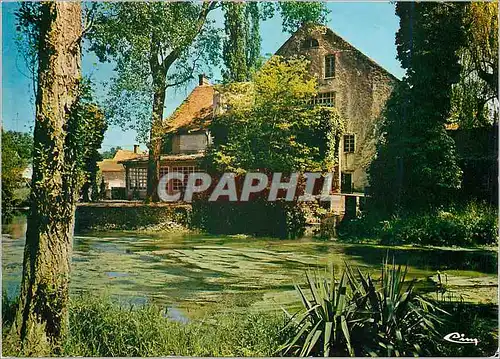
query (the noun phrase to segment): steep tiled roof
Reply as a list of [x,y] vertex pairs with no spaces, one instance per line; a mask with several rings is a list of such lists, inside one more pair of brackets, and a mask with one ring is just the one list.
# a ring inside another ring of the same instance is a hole
[[105,159],[102,161],[98,162],[99,169],[103,172],[119,172],[124,171],[124,167],[116,161],[113,159]]
[[193,131],[206,128],[209,124],[212,118],[214,89],[212,85],[208,84],[204,84],[196,87],[191,93],[170,117],[166,121],[167,125],[166,129],[166,133],[169,133],[177,131],[181,129],[189,131]]
[[113,158],[114,161],[119,161],[134,158],[135,158],[140,156],[144,154],[140,152],[136,153],[135,152],[130,150],[126,150],[120,149],[115,154]]
[[105,159],[97,163],[102,173],[103,172],[120,172],[125,170],[122,164],[118,162],[137,158],[145,155],[142,152],[136,153],[133,151],[120,149],[114,155],[113,159]]

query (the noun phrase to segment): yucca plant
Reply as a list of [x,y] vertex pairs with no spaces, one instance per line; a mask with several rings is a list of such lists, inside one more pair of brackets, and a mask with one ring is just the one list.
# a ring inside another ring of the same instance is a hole
[[384,261],[380,280],[376,281],[368,274],[363,274],[358,268],[355,272],[347,263],[341,277],[337,282],[332,268],[329,277],[306,273],[306,278],[310,293],[309,297],[297,284],[296,289],[302,301],[303,311],[292,316],[288,314],[290,319],[285,328],[290,334],[287,341],[281,348],[283,355],[306,356],[412,356],[424,354],[432,354],[439,336],[435,326],[443,321],[440,317],[447,314],[433,303],[418,296],[415,290],[415,281],[406,282],[407,267],[396,266],[393,262],[390,266],[387,257]]
[[441,339],[436,329],[437,325],[443,322],[442,317],[448,314],[430,301],[423,298],[415,292],[415,279],[409,282],[405,281],[408,271],[407,267],[396,266],[393,259],[392,265],[388,263],[387,256],[383,263],[380,281],[374,281],[369,274],[363,275],[358,268],[356,276],[350,267],[346,266],[347,277],[352,294],[352,299],[356,306],[355,313],[355,318],[350,328],[352,336],[356,341],[352,344],[364,354],[382,356],[413,356],[425,354],[432,355],[432,349],[436,347],[437,341]]
[[350,300],[347,296],[346,274],[344,272],[337,284],[335,277],[332,266],[328,280],[324,275],[322,279],[316,271],[315,275],[306,272],[307,283],[311,294],[311,300],[309,300],[303,290],[297,284],[295,287],[302,301],[305,311],[293,316],[286,312],[290,319],[284,330],[292,329],[290,339],[281,347],[284,355],[303,356],[330,356],[335,355],[348,356],[354,356],[354,351],[351,344],[348,322],[352,314]]

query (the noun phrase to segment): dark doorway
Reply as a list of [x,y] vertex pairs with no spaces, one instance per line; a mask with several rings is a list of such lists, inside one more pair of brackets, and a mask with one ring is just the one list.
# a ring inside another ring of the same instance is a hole
[[342,173],[341,176],[341,192],[344,193],[352,193],[352,174],[350,173]]

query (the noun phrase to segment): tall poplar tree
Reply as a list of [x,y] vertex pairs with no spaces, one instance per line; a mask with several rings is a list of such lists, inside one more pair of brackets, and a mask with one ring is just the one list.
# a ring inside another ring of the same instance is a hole
[[421,210],[446,204],[452,199],[456,189],[460,187],[461,171],[457,163],[454,142],[446,133],[445,126],[449,116],[452,85],[459,81],[461,68],[457,52],[464,44],[464,3],[408,3],[398,2],[396,6],[396,13],[400,19],[400,28],[396,35],[398,58],[407,73],[388,101],[384,116],[381,138],[378,145],[377,155],[370,168],[370,181],[377,210],[384,210],[390,213],[400,210]]
[[225,66],[223,76],[225,82],[238,82],[249,81],[253,72],[262,66],[261,48],[260,21],[264,21],[276,13],[280,14],[282,18],[282,30],[292,33],[306,22],[325,23],[328,11],[324,2],[308,2],[286,1],[274,3],[243,1],[241,2],[229,2],[223,3],[223,7],[225,19],[225,38],[223,46],[223,58]]

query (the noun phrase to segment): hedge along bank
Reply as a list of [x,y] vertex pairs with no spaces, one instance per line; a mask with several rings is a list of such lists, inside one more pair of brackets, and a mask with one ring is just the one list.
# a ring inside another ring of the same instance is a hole
[[243,176],[232,173],[223,173],[214,181],[210,174],[202,172],[190,173],[187,178],[186,186],[184,191],[173,191],[172,181],[176,180],[184,183],[186,174],[180,172],[171,172],[164,175],[160,180],[158,187],[158,195],[163,202],[174,202],[179,201],[192,202],[194,195],[208,196],[208,201],[212,202],[224,199],[234,202],[245,202],[257,197],[262,198],[263,194],[267,193],[267,201],[274,201],[279,200],[304,202],[311,201],[316,201],[319,194],[320,201],[331,201],[334,196],[331,193],[333,186],[335,175],[331,172],[323,174],[316,172],[308,172],[301,174],[297,172],[286,175],[280,172],[272,173],[250,172]]

